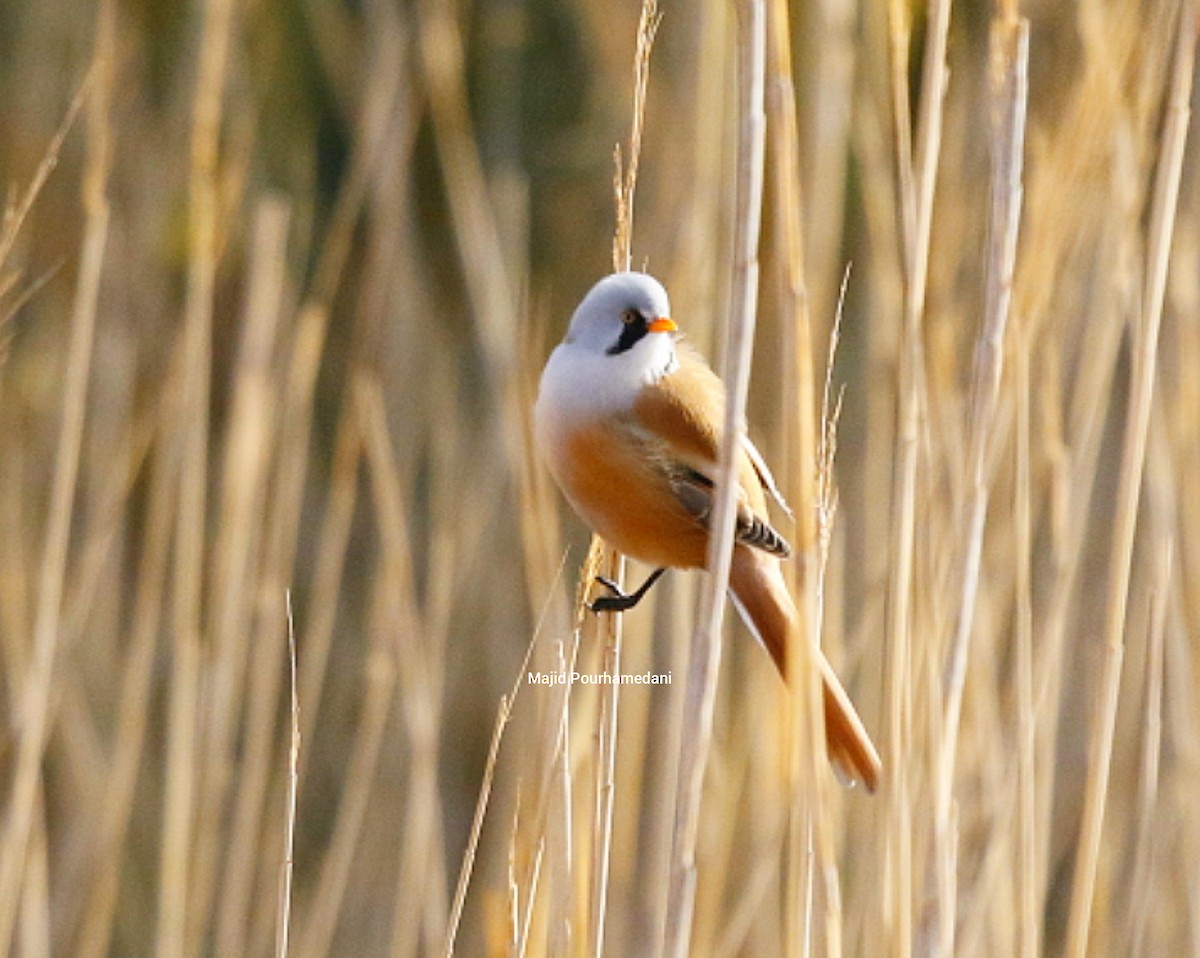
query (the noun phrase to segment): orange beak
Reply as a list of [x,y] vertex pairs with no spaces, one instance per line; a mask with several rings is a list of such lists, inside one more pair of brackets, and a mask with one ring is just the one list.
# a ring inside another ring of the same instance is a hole
[[653,319],[647,326],[648,332],[675,332],[678,328],[672,319],[664,316]]

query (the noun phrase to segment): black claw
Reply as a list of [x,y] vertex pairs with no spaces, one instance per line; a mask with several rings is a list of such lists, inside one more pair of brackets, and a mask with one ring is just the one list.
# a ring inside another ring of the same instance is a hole
[[602,576],[597,576],[596,581],[610,591],[611,595],[598,597],[591,602],[588,607],[594,613],[606,612],[613,613],[627,611],[635,607],[666,569],[659,568],[633,593],[625,594],[612,579]]
[[624,612],[634,607],[640,598],[637,594],[627,594],[616,588],[611,582],[601,577],[597,577],[597,580],[614,594],[598,597],[591,602],[588,607],[593,613],[610,612]]

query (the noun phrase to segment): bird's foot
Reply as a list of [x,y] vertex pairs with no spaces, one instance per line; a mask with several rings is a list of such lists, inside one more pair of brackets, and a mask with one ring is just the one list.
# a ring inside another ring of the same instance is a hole
[[615,581],[607,577],[597,576],[596,581],[607,589],[612,594],[605,596],[601,596],[593,600],[588,607],[594,613],[606,612],[613,613],[624,612],[636,606],[666,569],[659,568],[635,591],[631,593],[624,593]]
[[608,612],[613,613],[626,611],[632,608],[637,604],[641,597],[640,593],[625,594],[612,579],[602,576],[597,576],[595,581],[610,591],[609,595],[597,597],[589,604],[589,608],[593,613]]

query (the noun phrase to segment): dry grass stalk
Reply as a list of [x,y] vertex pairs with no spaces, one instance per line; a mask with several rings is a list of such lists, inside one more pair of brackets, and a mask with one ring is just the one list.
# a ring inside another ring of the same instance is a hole
[[436,140],[447,182],[447,194],[467,292],[488,369],[496,387],[503,386],[514,367],[512,331],[515,306],[514,283],[508,274],[500,238],[501,234],[489,199],[484,171],[475,143],[465,90],[462,40],[453,5],[445,0],[422,0],[417,6],[420,33],[418,47]]
[[285,958],[289,953],[289,943],[292,903],[292,890],[294,867],[294,848],[298,783],[299,777],[298,772],[301,744],[299,717],[300,712],[297,685],[297,662],[291,593],[288,589],[286,600],[291,709],[290,744],[288,755],[288,786],[287,790],[284,841],[284,851],[280,868],[279,905],[277,914],[275,958]]
[[[479,841],[489,802],[503,733],[511,717],[513,705],[524,681],[531,658],[555,592],[551,590],[525,654],[510,693],[501,698],[490,742],[482,780],[454,894],[442,954],[448,958],[454,953],[456,939],[475,862]],[[560,562],[559,575],[564,566]]]
[[[205,915],[216,892],[217,858],[225,801],[236,765],[234,744],[254,629],[254,611],[258,604],[248,584],[259,579],[263,553],[264,530],[254,518],[264,513],[268,494],[276,380],[271,371],[286,282],[287,242],[291,208],[282,198],[268,198],[259,202],[254,219],[250,273],[242,335],[235,363],[231,415],[225,438],[212,563],[211,617],[208,624],[213,650],[211,695],[206,706],[214,715],[202,745],[203,797],[196,827],[195,891],[190,905]],[[218,949],[230,955],[244,951],[242,928],[254,876],[254,839],[260,821],[246,810],[259,808],[247,800],[264,792],[253,786],[239,790],[230,858],[217,915]],[[278,687],[277,669],[255,671]],[[273,658],[274,648],[262,648],[262,654]]]
[[1018,952],[1020,958],[1035,958],[1040,952],[1041,913],[1038,904],[1038,854],[1036,836],[1036,773],[1037,716],[1034,698],[1033,607],[1032,558],[1034,553],[1030,465],[1030,364],[1029,345],[1024,325],[1019,318],[1014,327],[1014,385],[1016,412],[1014,503],[1015,542],[1018,559],[1015,581],[1015,641],[1017,701],[1016,732],[1018,754],[1016,834],[1014,840],[1018,847],[1018,867],[1014,869],[1019,907],[1019,929]]
[[[816,453],[817,470],[816,493],[813,507],[817,522],[816,562],[813,577],[810,619],[813,643],[818,645],[824,631],[830,549],[839,499],[834,470],[837,452],[837,433],[843,405],[844,389],[839,388],[834,399],[833,372],[840,338],[845,298],[851,272],[848,267],[844,273],[834,324],[830,333],[822,397],[820,441]],[[820,869],[824,898],[824,927],[827,955],[843,954],[842,901],[829,801],[817,786],[811,786],[816,797],[811,826],[815,854],[814,865]],[[828,781],[822,777],[827,763],[820,677],[810,669],[808,697],[810,740],[803,743],[806,751],[802,757],[793,756],[793,762],[810,782]]]
[[1161,767],[1162,719],[1164,684],[1164,644],[1167,618],[1166,599],[1172,575],[1174,550],[1169,539],[1161,547],[1154,590],[1151,594],[1148,613],[1148,646],[1146,658],[1145,715],[1136,815],[1135,856],[1129,883],[1130,892],[1122,938],[1124,954],[1139,955],[1145,953],[1145,938],[1152,913],[1153,884],[1152,871],[1156,857],[1162,854],[1161,843],[1155,824]]
[[[412,565],[412,536],[403,502],[404,480],[388,431],[382,392],[374,377],[364,372],[355,389],[356,406],[361,418],[374,501],[380,529],[382,571],[377,624],[381,642],[380,653],[389,655],[399,689],[399,700],[405,721],[410,758],[411,798],[404,822],[401,843],[402,854],[398,880],[406,889],[420,888],[425,881],[435,880],[436,872],[430,867],[434,846],[440,844],[440,825],[436,810],[436,761],[431,760],[432,742],[443,680],[437,664],[443,658],[435,655],[437,635],[419,608],[415,570]],[[425,919],[422,908],[409,907],[402,910],[407,920],[400,926],[394,925],[393,949],[399,954],[412,952],[421,938],[428,937],[431,930],[421,931]],[[438,936],[446,924],[445,908],[429,919],[437,922]],[[430,894],[422,900],[437,904],[437,896]],[[363,787],[364,808],[371,788]]]
[[76,953],[83,958],[100,958],[108,953],[118,897],[118,882],[125,854],[125,841],[130,825],[139,766],[144,759],[145,742],[150,712],[151,681],[166,584],[172,519],[175,507],[177,446],[164,438],[176,413],[171,402],[162,401],[158,425],[159,450],[153,464],[146,520],[145,541],[137,574],[138,587],[133,606],[131,640],[122,677],[117,728],[112,753],[112,765],[105,789],[106,799],[101,815],[92,868],[96,877],[86,903]]
[[[552,955],[569,955],[573,953],[575,915],[578,910],[574,907],[575,883],[571,880],[575,849],[574,832],[571,814],[573,794],[569,699],[567,695],[557,725],[558,735],[555,741],[558,746],[554,770],[554,791],[546,827],[549,833],[557,837],[551,847],[551,877],[553,898],[547,906],[551,909],[550,928],[547,943],[547,952]],[[557,642],[555,648],[555,666],[562,675],[568,671],[568,661],[563,642]],[[578,651],[578,642],[573,642],[572,654]]]
[[[96,72],[89,72],[80,86],[59,126],[46,149],[32,179],[16,203],[9,202],[5,206],[0,231],[0,267],[8,262],[23,225],[48,179],[57,166],[62,147],[80,112],[96,79]],[[5,276],[5,283],[0,290],[7,292],[9,287]],[[92,67],[94,71],[101,61]]]
[[[554,890],[560,904],[568,904],[574,891],[574,877],[571,872],[573,844],[569,823],[571,812],[570,776],[572,769],[569,752],[571,685],[562,683],[554,687],[547,712],[540,756],[540,774],[529,831],[532,847],[527,852],[525,867],[515,879],[510,877],[511,908],[514,915],[514,951],[523,956],[530,947],[533,916],[547,844],[551,845],[552,861],[555,867],[566,864],[554,878],[566,881],[566,888],[561,884]],[[586,595],[600,569],[604,548],[601,540],[594,538],[580,573],[575,602],[576,617],[567,653],[556,652],[556,664],[561,661],[569,675],[576,669],[581,635],[587,616]],[[551,816],[564,827],[552,834],[547,828]],[[572,936],[561,927],[552,934],[569,943]],[[558,916],[560,922],[575,921],[574,909]],[[527,896],[523,907],[520,898],[522,891]],[[559,574],[567,556],[564,552]]]
[[[299,940],[301,958],[318,958],[328,954],[351,874],[392,703],[396,679],[394,658],[389,645],[392,636],[381,634],[377,624],[367,664],[366,686],[362,710],[347,765],[347,786],[339,804],[329,845],[321,865],[316,896]],[[381,593],[384,587],[380,586],[373,597],[376,616],[387,601]]]
[[[210,0],[205,7],[192,117],[190,170],[188,185],[188,277],[183,335],[184,367],[182,378],[179,509],[176,527],[173,602],[173,649],[168,752],[162,835],[156,945],[157,958],[185,958],[194,949],[187,923],[206,913],[207,899],[193,903],[194,825],[199,802],[200,819],[195,825],[200,835],[208,838],[221,796],[200,794],[197,789],[200,751],[198,739],[205,570],[205,538],[211,378],[213,304],[216,276],[219,211],[218,156],[227,57],[233,21],[233,0]],[[211,854],[208,844],[200,845],[202,856]]]
[[983,321],[976,347],[971,398],[967,471],[971,486],[963,549],[956,624],[944,681],[943,736],[938,756],[935,818],[937,834],[935,867],[952,871],[939,874],[939,954],[953,955],[957,910],[953,871],[957,869],[957,837],[949,833],[962,703],[971,638],[976,626],[975,616],[990,490],[987,475],[987,453],[995,440],[1006,333],[1008,325],[1023,194],[1022,181],[1028,88],[1028,24],[1021,19],[997,20],[993,23],[991,65],[991,199],[988,229],[986,299]]
[[[767,129],[773,161],[777,236],[782,273],[783,376],[787,431],[783,459],[789,499],[800,507],[795,517],[797,559],[785,566],[800,617],[798,633],[815,646],[820,644],[823,618],[823,579],[827,546],[820,514],[808,505],[819,500],[815,485],[833,482],[832,462],[819,454],[816,430],[813,336],[807,280],[800,161],[800,141],[796,118],[790,21],[785,0],[772,0],[769,9],[768,38]],[[820,785],[824,774],[824,718],[821,704],[821,683],[808,655],[789,656],[788,688],[798,690],[790,702],[789,786],[792,793],[789,845],[786,937],[790,954],[811,949],[815,869],[819,868],[825,880],[824,928],[828,954],[841,953],[840,900],[829,820]],[[831,375],[833,336],[827,374]]]
[[[1056,788],[1082,788],[1060,761],[1059,750],[1071,741],[1058,742],[1057,713],[1070,694],[1070,675],[1063,670],[1074,630],[1097,628],[1074,615],[1089,551],[1088,522],[1104,489],[1100,479],[1107,471],[1102,443],[1127,315],[1134,307],[1133,238],[1140,235],[1142,173],[1127,150],[1116,152],[1117,171],[1103,186],[1111,193],[1112,215],[1077,235],[1060,211],[1085,208],[1096,174],[1091,165],[1122,141],[1116,130],[1130,118],[1117,92],[1116,78],[1129,73],[1135,42],[1121,30],[1097,30],[1094,22],[1086,32],[1089,49],[1052,147],[1041,151],[1029,192],[1027,238],[1018,284],[1025,339],[1038,361],[1033,367],[1035,428],[1042,433],[1039,452],[1051,486],[1041,506],[1034,507],[1051,529],[1043,552],[1036,558],[1048,576],[1046,607],[1035,622],[1034,660],[1035,762],[1037,901],[1045,901],[1051,893],[1056,860],[1064,852],[1054,838],[1062,823],[1053,816]],[[1073,268],[1069,252],[1082,235],[1092,245],[1109,280],[1109,295],[1095,305],[1099,313],[1092,313],[1086,286],[1064,285],[1058,278]],[[1071,344],[1072,329],[1055,321],[1062,294],[1071,309],[1090,315],[1078,347]],[[1071,372],[1066,358],[1078,348],[1077,375]],[[1078,151],[1074,143],[1095,144],[1095,149]],[[1097,109],[1097,103],[1114,103],[1114,108]],[[1048,923],[1046,938],[1055,931]],[[1079,11],[1088,20],[1092,11]]]
[[[406,78],[403,57],[389,56],[371,70],[371,81],[358,128],[349,172],[339,188],[329,226],[318,256],[312,288],[299,313],[297,334],[293,347],[293,382],[309,386],[294,390],[293,412],[310,409],[316,364],[323,348],[333,300],[345,272],[357,223],[368,199],[370,182],[385,155],[386,133],[393,111],[400,110],[411,119],[411,104],[400,99]],[[306,653],[301,668],[300,694],[306,705],[301,731],[303,739],[311,741],[325,680],[357,495],[358,468],[362,454],[361,428],[352,398],[353,380],[349,378],[343,391],[329,491],[317,549],[318,561],[313,583],[312,612],[302,643]],[[410,159],[411,143],[408,139],[407,147],[390,156],[395,163],[406,163]],[[301,768],[302,787],[306,767]]]
[[914,688],[912,619],[913,555],[917,508],[918,437],[924,402],[922,331],[927,288],[933,208],[942,140],[944,101],[947,85],[946,50],[951,0],[938,0],[930,5],[916,134],[910,128],[911,103],[907,80],[910,28],[907,12],[897,3],[889,4],[889,34],[892,57],[892,83],[904,276],[903,327],[899,361],[899,424],[897,430],[892,499],[892,534],[888,624],[889,740],[885,755],[891,773],[886,794],[889,806],[888,837],[890,928],[895,956],[909,955],[913,944],[912,819],[915,788],[908,775],[914,756]]
[[[614,681],[605,688],[601,698],[597,734],[598,741],[592,843],[592,869],[588,917],[591,954],[603,955],[611,854],[619,707],[620,683]],[[651,55],[660,18],[656,0],[643,0],[638,27],[634,63],[634,92],[627,167],[623,171],[619,146],[615,154],[615,178],[616,222],[613,241],[613,271],[630,270],[632,265],[634,205],[643,134]],[[618,612],[603,616],[604,641],[601,672],[613,676],[620,675],[623,618]],[[620,585],[624,580],[625,558],[605,545],[601,565],[603,575]],[[602,547],[601,540],[593,536],[592,550]]]
[[[235,769],[242,773],[242,785],[234,801],[231,847],[221,884],[217,915],[217,946],[224,955],[245,952],[246,921],[256,873],[255,847],[270,769],[275,722],[258,721],[247,732],[246,756],[237,770],[232,747],[238,716],[237,704],[249,690],[256,711],[269,706],[273,718],[279,679],[272,669],[254,670],[247,685],[247,663],[251,654],[273,658],[282,643],[283,628],[255,629],[255,613],[261,602],[245,585],[270,572],[269,536],[254,518],[266,511],[269,494],[271,437],[275,431],[273,407],[278,385],[271,371],[276,333],[284,294],[289,208],[279,200],[263,200],[257,211],[245,323],[236,366],[233,406],[228,431],[214,574],[216,584],[214,638],[217,659],[212,671],[218,677],[211,707],[226,718],[214,722],[205,748],[213,818],[206,820],[208,851],[197,871],[197,883],[213,884],[217,867],[213,850],[219,846],[217,814]],[[281,635],[280,640],[250,647],[255,632]]]
[[20,278],[18,271],[9,272],[6,268],[25,220],[57,164],[63,144],[85,102],[95,74],[94,66],[82,83],[58,128],[47,147],[34,175],[18,201],[6,203],[0,223],[0,366],[7,352],[6,328],[14,316],[38,294],[39,290],[59,271],[57,264],[14,293]]
[[[513,695],[501,697],[486,761],[483,778],[467,844],[457,882],[442,954],[447,958],[453,955],[464,906],[477,853],[479,840],[488,805],[503,732],[511,716]],[[523,675],[523,671],[518,676],[517,684],[514,688],[514,695]]]
[[739,75],[743,101],[739,142],[737,242],[735,248],[733,313],[730,320],[723,378],[727,389],[727,405],[720,449],[720,463],[714,492],[706,580],[688,670],[684,726],[675,808],[671,874],[668,890],[666,955],[682,958],[689,953],[696,892],[696,847],[705,774],[711,743],[717,680],[721,654],[721,628],[733,547],[736,483],[736,456],[744,436],[744,419],[757,306],[765,143],[766,6],[762,0],[749,0],[739,7]]
[[[591,897],[589,911],[591,953],[598,956],[603,954],[610,865],[613,836],[613,812],[615,796],[615,774],[618,727],[620,683],[615,681],[605,687],[601,695],[597,734],[598,739],[593,823]],[[622,617],[619,612],[605,615],[603,628],[604,643],[601,664],[601,673],[619,677],[622,660]],[[604,562],[604,575],[618,583],[623,582],[625,567],[624,557],[609,549]]]
[[638,24],[634,62],[634,92],[627,167],[623,165],[620,147],[614,152],[614,190],[616,197],[616,222],[613,241],[613,271],[627,271],[632,269],[634,203],[641,153],[646,103],[649,86],[649,68],[655,38],[661,19],[656,0],[643,0]]
[[1180,9],[1175,49],[1150,216],[1142,310],[1133,329],[1133,362],[1118,485],[1118,496],[1106,589],[1105,658],[1090,745],[1082,827],[1076,859],[1066,954],[1072,958],[1084,958],[1087,951],[1108,788],[1122,664],[1133,551],[1150,415],[1158,363],[1158,343],[1190,111],[1190,98],[1200,20],[1187,6]]
[[[77,283],[65,363],[66,372],[48,520],[38,582],[37,601],[27,678],[14,689],[20,700],[21,728],[14,764],[12,790],[0,852],[0,957],[9,955],[31,839],[42,812],[39,808],[42,762],[48,730],[73,511],[84,432],[86,405],[102,267],[107,242],[110,213],[107,193],[111,162],[109,115],[116,63],[115,6],[107,1],[98,10],[95,58],[96,81],[92,94],[88,126],[88,155],[82,199],[86,219],[83,255]],[[0,265],[29,207],[23,203],[0,239]],[[55,156],[69,125],[64,124],[48,155]],[[37,192],[31,187],[25,201],[31,204]],[[41,187],[38,176],[33,187]]]
[[[454,953],[588,955],[661,952],[681,738],[689,624],[702,576],[671,575],[648,614],[626,616],[621,669],[675,670],[670,690],[621,690],[621,723],[596,689],[509,690],[560,553],[558,505],[521,426],[547,343],[611,236],[600,215],[612,88],[627,83],[632,43],[611,5],[580,0],[547,44],[541,12],[484,6],[468,19],[440,0],[407,10],[370,0],[353,10],[320,14],[314,70],[270,17],[230,32],[217,185],[204,533],[198,549],[178,542],[185,449],[194,439],[197,354],[175,334],[197,266],[185,230],[198,53],[210,64],[199,17],[173,40],[139,17],[119,20],[123,95],[107,114],[112,202],[41,752],[7,947],[24,955],[152,952],[164,886],[162,825],[182,791],[162,788],[181,752],[170,734],[172,707],[195,720],[182,951],[266,955],[278,952],[281,835],[295,836],[291,952],[409,955],[441,950],[453,925]],[[690,956],[932,953],[952,915],[954,954],[985,957],[1061,950],[1068,932],[1071,866],[1097,850],[1087,924],[1087,952],[1186,953],[1200,924],[1195,663],[1197,412],[1197,196],[1180,195],[1127,589],[1122,668],[1089,638],[1114,627],[1094,598],[1119,550],[1113,534],[1130,367],[1125,331],[1150,308],[1149,197],[1170,172],[1160,156],[1178,0],[1026,6],[1032,45],[1024,208],[1004,375],[980,446],[972,429],[970,346],[986,285],[987,19],[956,17],[952,87],[910,79],[937,67],[942,25],[934,6],[864,6],[833,0],[804,10],[768,3],[768,155],[760,313],[789,334],[763,363],[749,416],[793,502],[811,504],[820,434],[812,356],[839,282],[834,265],[854,261],[836,373],[847,382],[835,478],[824,458],[825,530],[803,510],[796,553],[828,552],[798,591],[811,640],[828,642],[868,719],[897,705],[883,800],[842,796],[773,673],[750,642],[730,647],[714,707],[710,768],[699,819]],[[43,576],[62,429],[59,421],[73,269],[86,278],[89,218],[71,215],[83,151],[56,135],[54,177],[44,121],[71,102],[59,63],[40,63],[61,4],[6,33],[3,113],[2,175],[39,166],[37,202],[14,192],[1,242],[0,317],[13,314],[0,375],[0,736],[14,743],[5,786],[10,834]],[[676,24],[644,92],[637,240],[669,283],[682,326],[703,346],[726,299],[734,208],[733,7],[715,2]],[[602,621],[572,631],[568,595],[557,589],[529,669],[601,669]],[[200,655],[193,704],[172,699],[173,614],[188,597],[171,554],[199,556]],[[286,588],[296,600],[302,766],[289,784]],[[510,301],[484,302],[494,260],[548,322],[525,323]],[[934,167],[922,310],[910,337],[921,219]],[[910,551],[897,553],[906,452],[915,455]],[[292,218],[264,244],[258,211],[282,194]],[[1099,828],[1075,840],[1085,789],[1104,798]],[[1117,675],[1116,715],[1092,713],[1091,688]],[[977,513],[980,476],[990,503],[981,539],[958,521]],[[880,631],[888,636],[884,698],[871,681]],[[943,694],[948,660],[963,664],[960,707]],[[504,697],[503,749],[488,748],[496,699]],[[1108,740],[1107,783],[1084,753]],[[1012,31],[1018,3],[1002,0],[996,17]],[[927,144],[943,91],[935,165]],[[546,70],[570,80],[547,94]],[[505,201],[528,195],[530,219]],[[158,56],[183,67],[155,75]]]

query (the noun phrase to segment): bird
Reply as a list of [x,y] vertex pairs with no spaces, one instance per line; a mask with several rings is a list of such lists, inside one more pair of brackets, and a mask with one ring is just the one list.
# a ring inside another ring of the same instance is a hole
[[[672,320],[668,295],[662,284],[649,274],[623,270],[598,280],[575,309],[562,342],[553,350],[543,370],[534,409],[535,438],[552,477],[577,515],[614,549],[656,568],[644,584],[628,596],[612,580],[598,579],[607,592],[589,605],[594,612],[624,612],[635,605],[667,568],[705,568],[726,400],[724,384]],[[763,457],[747,437],[738,451],[737,519],[729,583],[733,604],[786,680],[790,651],[812,647],[799,629],[799,615],[781,569],[792,548],[768,520],[767,497],[788,508]],[[879,756],[847,693],[820,648],[812,648],[822,679],[827,752],[841,779],[874,792],[882,772]]]

